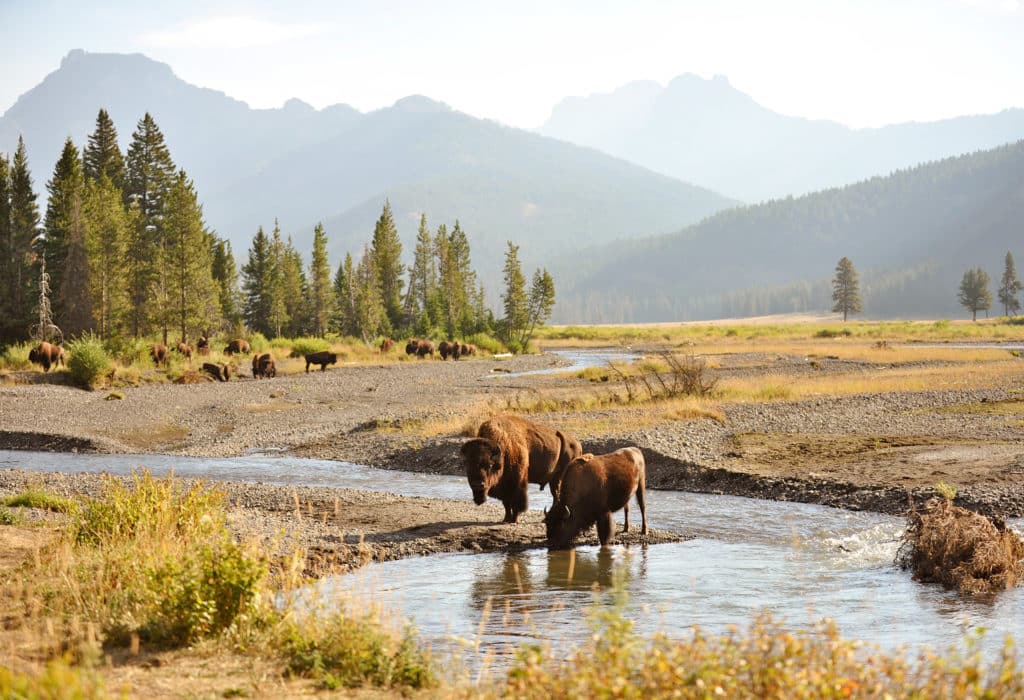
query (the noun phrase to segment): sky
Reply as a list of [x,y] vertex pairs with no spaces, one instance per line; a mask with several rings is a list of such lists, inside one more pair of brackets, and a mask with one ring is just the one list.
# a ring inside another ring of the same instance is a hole
[[352,1],[178,0],[172,4],[129,1],[0,0],[0,113],[59,66],[61,58],[74,47],[96,52],[140,52],[170,65],[178,76],[199,86],[220,90],[255,107],[276,107],[294,96],[319,108],[342,101],[364,111],[385,107],[410,94],[424,94],[468,113],[523,128],[539,127],[562,97],[607,92],[636,79],[666,83],[678,74],[721,75],[765,106],[784,114],[830,119],[859,128],[1024,107],[1024,0],[721,0],[697,3],[684,0],[581,1],[381,0]]

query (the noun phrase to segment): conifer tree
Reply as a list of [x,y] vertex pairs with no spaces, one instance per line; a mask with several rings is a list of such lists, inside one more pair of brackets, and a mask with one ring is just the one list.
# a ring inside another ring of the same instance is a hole
[[55,286],[55,297],[59,302],[62,316],[58,322],[64,333],[73,337],[94,329],[94,316],[90,291],[90,270],[87,249],[87,226],[83,193],[73,199],[68,215],[64,248],[65,256],[60,267],[61,271],[59,286]]
[[13,283],[15,275],[15,256],[12,235],[10,211],[10,167],[8,159],[0,153],[0,347],[15,339],[12,322],[14,317],[13,296]]
[[379,268],[375,262],[372,248],[366,248],[355,273],[355,282],[354,325],[356,333],[367,344],[371,344],[384,327],[387,321],[386,311],[384,306],[379,275]]
[[544,325],[550,317],[553,311],[555,300],[555,289],[553,279],[548,270],[539,268],[535,271],[531,284],[528,303],[528,326],[521,343],[523,348],[527,348],[536,328]]
[[105,109],[100,109],[96,121],[96,127],[94,131],[89,137],[83,156],[85,177],[89,180],[95,181],[105,174],[117,189],[124,190],[125,168],[124,159],[120,150],[116,129],[109,115]]
[[318,223],[315,227],[309,277],[310,285],[310,314],[311,332],[318,337],[324,337],[334,309],[334,296],[330,276],[330,270],[327,254],[327,238],[322,224]]
[[270,325],[273,272],[274,265],[272,243],[260,226],[248,252],[248,260],[242,270],[244,295],[244,317],[246,325],[251,329],[268,336],[272,335],[272,329]]
[[518,255],[519,247],[508,241],[503,272],[505,290],[502,295],[504,315],[504,333],[506,342],[513,350],[524,349],[520,344],[529,320],[529,312],[526,285]]
[[286,250],[277,219],[276,219],[270,242],[270,254],[271,265],[267,282],[266,292],[268,296],[268,311],[267,324],[274,337],[280,337],[289,320],[288,309],[284,295],[286,256]]
[[128,281],[125,269],[128,241],[134,226],[122,204],[122,193],[106,175],[101,175],[98,179],[89,181],[86,187],[85,201],[86,249],[89,265],[89,283],[91,303],[97,331],[102,339],[108,339],[119,335],[124,330],[128,313]]
[[1015,262],[1011,252],[1008,251],[1005,256],[1004,271],[998,293],[999,300],[1004,306],[1004,315],[1008,316],[1015,315],[1021,306],[1017,295],[1024,285],[1018,280],[1015,268]]
[[981,268],[973,268],[965,272],[960,285],[958,298],[961,305],[972,312],[972,320],[976,321],[978,310],[988,310],[991,306],[992,299],[989,287],[990,279],[987,273]]
[[[78,253],[84,252],[84,232],[82,228],[82,200],[84,189],[82,165],[77,148],[69,137],[65,143],[51,179],[46,185],[49,195],[43,228],[45,236],[42,247],[51,288],[54,292],[52,311],[57,325],[66,326],[65,302],[81,307],[85,299],[65,299],[66,290],[64,285],[65,265],[69,258],[68,243],[70,236],[70,229],[74,224],[79,227],[79,243],[82,248]],[[69,326],[66,331],[73,334],[75,330]],[[84,287],[78,286],[79,291],[84,291]]]
[[174,326],[182,343],[188,341],[189,329],[206,329],[213,325],[211,301],[216,299],[216,289],[211,274],[212,260],[208,234],[205,230],[200,206],[194,185],[182,169],[177,174],[168,191],[165,206],[165,217],[163,223],[164,241],[162,266],[167,272],[167,312],[164,317],[164,343],[168,342],[168,328]]
[[434,306],[436,302],[437,270],[434,241],[428,226],[425,214],[421,214],[414,254],[414,260],[409,276],[409,283],[405,304],[405,316],[408,324],[414,326],[418,334],[427,334],[429,330],[438,320]]
[[285,328],[285,334],[289,337],[298,337],[305,334],[309,325],[309,296],[308,281],[305,274],[301,254],[295,249],[292,241],[289,236],[283,250],[281,288],[286,311],[287,322]]
[[837,264],[833,281],[833,304],[832,311],[843,313],[843,319],[846,323],[849,314],[858,313],[862,310],[859,288],[858,275],[850,259],[844,256]]
[[28,338],[33,316],[37,285],[34,247],[39,231],[40,218],[23,139],[19,137],[18,144],[10,169],[10,194],[8,246],[10,256],[8,286],[8,313],[1,322],[6,325],[0,342],[18,340]]
[[343,336],[353,336],[357,335],[356,326],[356,293],[355,289],[356,273],[351,253],[347,253],[345,259],[339,266],[334,281],[335,312],[332,321],[334,329]]
[[401,295],[403,267],[401,260],[402,247],[389,202],[385,201],[381,215],[376,223],[371,247],[372,255],[379,283],[380,291],[386,315],[388,331],[393,331],[402,327],[404,321]]
[[212,265],[211,271],[217,290],[217,297],[220,311],[220,315],[226,329],[233,329],[242,323],[242,304],[239,291],[239,277],[236,264],[229,241],[213,236],[211,243]]

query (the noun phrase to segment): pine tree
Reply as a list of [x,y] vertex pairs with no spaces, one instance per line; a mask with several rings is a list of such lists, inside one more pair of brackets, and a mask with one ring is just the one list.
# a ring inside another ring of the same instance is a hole
[[86,250],[89,266],[89,284],[92,308],[97,331],[102,339],[107,339],[120,335],[125,328],[129,305],[128,280],[125,270],[130,233],[135,227],[122,205],[122,193],[106,175],[101,175],[98,179],[87,182],[85,198]]
[[387,322],[386,311],[384,306],[379,277],[378,273],[379,269],[374,259],[372,249],[366,248],[355,273],[355,328],[357,335],[361,337],[366,344],[371,344]]
[[[43,228],[45,235],[42,247],[47,271],[50,276],[50,285],[55,294],[53,300],[53,313],[56,323],[61,326],[66,325],[64,288],[65,264],[68,260],[68,243],[71,227],[76,224],[79,228],[79,243],[84,247],[84,233],[81,229],[82,203],[84,184],[82,165],[77,148],[69,137],[55,168],[52,178],[46,185],[49,195]],[[80,307],[84,299],[68,299],[69,303]],[[75,323],[65,329],[73,334]],[[79,291],[83,291],[84,287],[78,285]]]
[[521,342],[522,347],[526,350],[536,328],[545,324],[552,314],[555,301],[555,289],[553,279],[548,270],[539,268],[535,271],[530,288],[528,306],[528,323],[526,332]]
[[311,330],[317,337],[324,337],[334,309],[334,295],[331,284],[330,271],[327,254],[327,238],[322,224],[318,223],[314,230],[313,247],[309,274],[310,288],[310,314]]
[[59,285],[54,287],[62,316],[58,322],[64,333],[74,337],[93,330],[95,325],[90,288],[90,269],[87,248],[87,225],[83,193],[75,197],[68,214],[65,243],[65,257],[60,267],[62,272]]
[[246,326],[267,336],[273,335],[270,325],[271,286],[274,266],[272,243],[260,226],[248,252],[248,260],[242,269],[244,297],[244,317]]
[[286,249],[282,239],[278,221],[276,219],[270,242],[271,262],[270,272],[267,282],[266,292],[269,296],[267,324],[274,337],[280,337],[289,320],[287,304],[285,298],[285,283]]
[[182,169],[177,174],[167,194],[163,224],[164,240],[162,267],[167,271],[167,311],[164,322],[164,343],[168,340],[168,327],[175,327],[182,342],[187,342],[190,330],[205,330],[214,324],[210,302],[216,299],[216,288],[212,276],[212,260],[209,237],[204,227],[201,208],[193,183]]
[[371,248],[386,315],[388,330],[393,331],[402,327],[404,323],[401,290],[403,285],[402,276],[404,267],[401,262],[402,247],[389,202],[385,201],[381,215],[376,223]]
[[285,333],[288,337],[300,337],[307,333],[310,323],[309,285],[305,273],[301,254],[295,249],[290,236],[285,244],[282,262],[282,292],[286,310],[287,322]]
[[1015,315],[1021,306],[1017,295],[1024,285],[1018,280],[1015,268],[1015,262],[1011,252],[1007,251],[1005,258],[1004,271],[998,293],[999,300],[1004,306],[1004,315],[1008,316]]
[[833,293],[832,297],[834,304],[831,311],[843,313],[843,319],[846,323],[849,314],[858,313],[862,310],[859,288],[858,275],[850,259],[844,256],[839,261],[835,270],[835,276],[833,280]]
[[217,296],[223,327],[227,330],[233,330],[242,323],[242,303],[239,290],[239,277],[230,242],[214,236],[211,243],[212,265],[211,272],[217,288]]
[[471,329],[473,325],[473,310],[470,303],[477,287],[476,274],[472,267],[468,238],[457,219],[449,237],[449,246],[448,251],[455,278],[453,305],[455,306],[455,325],[453,331],[454,335],[466,335]]
[[514,351],[526,349],[520,344],[529,320],[528,300],[525,281],[518,255],[519,247],[508,241],[503,271],[505,290],[502,295],[504,315],[504,333],[506,342]]
[[978,310],[988,310],[991,306],[992,298],[989,289],[990,278],[982,268],[973,268],[965,272],[960,285],[958,298],[961,305],[972,312],[972,320],[976,321]]
[[30,335],[37,288],[37,267],[35,263],[36,254],[33,249],[39,233],[40,218],[23,139],[19,137],[18,144],[10,171],[10,214],[8,251],[10,256],[8,286],[8,313],[0,323],[5,323],[6,327],[0,342],[25,339]]
[[15,256],[12,235],[10,211],[10,165],[6,157],[0,153],[0,347],[16,338],[11,321],[15,318],[13,302],[13,282],[15,278]]
[[435,307],[437,295],[437,264],[435,254],[434,240],[428,227],[425,213],[421,215],[414,255],[413,265],[409,272],[409,283],[405,304],[405,316],[407,324],[415,327],[415,332],[424,336],[438,320]]
[[119,147],[116,129],[106,110],[101,108],[97,117],[95,130],[88,138],[88,142],[83,152],[84,170],[84,175],[88,180],[95,181],[105,175],[118,190],[124,190],[125,172],[124,159]]
[[334,281],[335,312],[332,321],[333,328],[340,334],[344,336],[356,336],[356,293],[355,289],[356,273],[351,253],[347,253],[344,262],[339,265]]

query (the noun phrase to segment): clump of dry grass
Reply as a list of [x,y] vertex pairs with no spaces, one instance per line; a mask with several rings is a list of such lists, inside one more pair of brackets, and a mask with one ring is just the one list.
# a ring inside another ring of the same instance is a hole
[[977,513],[955,505],[948,496],[930,499],[921,510],[912,510],[909,515],[909,522],[898,557],[903,566],[912,570],[915,580],[926,582],[937,582],[966,594],[978,594],[1007,590],[1020,584],[1024,577],[1024,541],[1001,520],[988,518]]

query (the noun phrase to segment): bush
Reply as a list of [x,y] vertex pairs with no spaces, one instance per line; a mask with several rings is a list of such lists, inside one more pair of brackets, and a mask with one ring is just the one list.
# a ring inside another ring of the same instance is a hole
[[330,345],[326,339],[315,337],[300,337],[291,340],[285,339],[274,339],[273,344],[291,348],[290,357],[297,358],[313,352],[325,351],[330,349]]
[[[270,343],[262,333],[258,332],[253,332],[246,337],[254,354],[255,353],[262,353],[268,351]],[[234,336],[224,342],[219,349],[223,349],[223,346],[226,346],[228,341],[234,339]],[[236,336],[239,337],[244,337],[246,336]]]
[[826,328],[818,331],[814,336],[818,338],[828,338],[851,337],[853,334],[849,328],[845,328],[838,330],[830,329]]
[[10,345],[6,347],[0,355],[0,369],[17,370],[24,370],[31,369],[32,365],[29,359],[30,350],[35,346],[35,342],[24,342]]
[[480,350],[492,354],[498,354],[505,351],[504,347],[499,340],[488,334],[484,333],[477,333],[466,338],[465,342],[475,345]]
[[88,333],[71,342],[68,346],[68,356],[67,363],[68,369],[74,381],[82,387],[91,389],[105,376],[111,371],[111,361],[104,348],[102,341],[94,334]]
[[56,700],[60,698],[68,698],[88,700],[110,697],[104,690],[102,678],[98,672],[93,669],[74,666],[68,656],[48,661],[41,673],[33,674],[15,671],[0,663],[0,698],[43,700]]
[[152,365],[151,342],[143,338],[117,337],[105,341],[104,345],[109,355],[122,365]]

